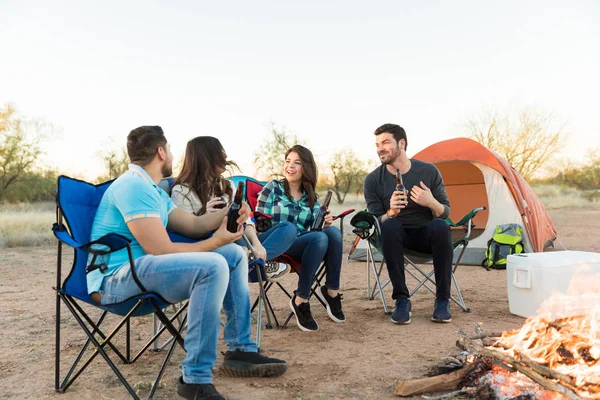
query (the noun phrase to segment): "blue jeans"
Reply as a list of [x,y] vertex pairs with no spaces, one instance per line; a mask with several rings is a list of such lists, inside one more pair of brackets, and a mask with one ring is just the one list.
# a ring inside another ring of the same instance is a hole
[[[158,293],[171,303],[176,303],[189,299],[188,312],[188,325],[185,340],[186,356],[182,363],[183,376],[185,383],[203,384],[212,382],[212,368],[216,360],[221,308],[225,311],[227,321],[224,328],[224,338],[230,350],[257,351],[256,343],[251,339],[250,312],[250,300],[248,286],[248,268],[247,257],[243,249],[234,243],[220,247],[213,252],[177,253],[157,256],[149,255],[138,258],[135,262],[137,275],[147,290]],[[109,276],[104,279],[100,292],[102,304],[107,304],[121,301],[141,292],[132,278],[129,263],[126,263]]]
[[[258,234],[258,238],[265,249],[267,253],[267,260],[262,260],[265,261],[270,260],[281,255],[289,248],[296,238],[298,231],[294,224],[286,221],[285,222],[281,222],[273,226],[265,232]],[[245,240],[241,239],[235,242],[242,246],[246,246]]]
[[296,293],[297,296],[307,300],[310,296],[310,290],[317,270],[320,263],[324,260],[326,264],[326,287],[333,290],[339,290],[339,286],[341,270],[342,252],[342,238],[340,230],[336,227],[329,226],[321,231],[310,231],[301,233],[286,252],[290,256],[295,259],[301,261],[302,268],[300,269],[298,287]]

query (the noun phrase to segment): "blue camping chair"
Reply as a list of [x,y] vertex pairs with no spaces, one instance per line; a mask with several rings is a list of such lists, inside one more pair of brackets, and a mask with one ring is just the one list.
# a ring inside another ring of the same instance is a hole
[[[97,208],[104,193],[113,181],[96,185],[65,176],[59,176],[57,187],[57,220],[52,229],[58,240],[57,277],[55,290],[57,294],[56,309],[55,390],[64,393],[70,386],[99,354],[104,359],[133,398],[139,398],[107,353],[107,347],[126,364],[134,363],[148,347],[166,330],[174,338],[147,398],[152,398],[177,343],[184,349],[184,341],[181,334],[186,318],[185,314],[177,329],[173,323],[187,309],[187,301],[171,318],[167,317],[163,311],[170,303],[156,293],[147,291],[137,277],[128,238],[115,234],[110,234],[90,243],[91,228]],[[88,255],[92,255],[92,265],[97,257],[127,248],[131,265],[132,276],[142,292],[122,302],[108,305],[98,305],[92,299],[87,290],[86,270],[88,262]],[[61,382],[60,377],[61,303],[65,305],[88,338]],[[162,328],[132,358],[130,342],[130,318],[135,317],[155,314],[162,323]],[[62,282],[62,247],[64,243],[74,249],[74,259],[70,272]],[[122,317],[117,326],[109,330],[108,336],[102,330],[102,324],[109,313]],[[125,325],[125,355],[112,340]],[[82,306],[89,310],[89,305],[100,311],[100,317],[94,322]],[[83,364],[79,365],[91,344],[92,353]]]

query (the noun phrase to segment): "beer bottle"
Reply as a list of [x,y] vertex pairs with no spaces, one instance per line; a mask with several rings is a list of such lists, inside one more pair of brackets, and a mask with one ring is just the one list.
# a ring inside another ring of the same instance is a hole
[[215,205],[215,207],[213,208],[221,209],[225,207],[226,206],[226,202],[223,196],[223,192],[221,179],[222,178],[218,177],[215,180],[214,189],[214,193],[215,197],[220,197],[224,202],[221,204]]
[[406,189],[403,183],[402,174],[401,174],[399,169],[397,169],[396,174],[396,184],[395,191],[397,191],[401,192],[403,196],[406,196]]
[[239,216],[239,210],[241,209],[242,201],[242,197],[244,189],[244,183],[239,181],[234,199],[229,209],[228,213],[227,230],[232,233],[237,232],[238,228],[237,220]]
[[328,190],[324,200],[319,209],[314,219],[310,231],[320,231],[323,229],[325,221],[325,217],[327,213],[331,199],[332,195],[332,191]]

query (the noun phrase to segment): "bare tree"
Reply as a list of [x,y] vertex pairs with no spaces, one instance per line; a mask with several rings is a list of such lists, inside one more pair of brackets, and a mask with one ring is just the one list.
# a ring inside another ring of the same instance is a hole
[[334,153],[331,157],[328,165],[332,174],[332,182],[330,182],[330,188],[335,195],[337,203],[342,205],[348,192],[356,190],[360,191],[364,179],[368,172],[365,167],[365,163],[359,159],[357,155],[351,150],[347,149],[343,149]]
[[279,128],[272,122],[269,128],[270,132],[270,136],[264,140],[262,145],[254,154],[254,166],[258,174],[264,177],[276,179],[282,177],[283,158],[287,150],[296,144],[304,144],[304,142],[295,135],[291,135],[284,126]]
[[11,105],[7,105],[2,109],[0,109],[0,201],[4,199],[10,187],[19,182],[35,167],[39,157],[42,153],[40,146],[42,142],[53,136],[55,132],[54,127],[50,124],[40,119],[27,119],[17,116],[15,108]]
[[550,113],[546,113],[530,108],[525,108],[515,115],[509,113],[503,114],[498,112],[488,111],[482,112],[477,119],[468,120],[465,125],[468,136],[500,155],[527,180],[531,179],[535,173],[548,166],[549,162],[561,148],[564,144],[567,138],[563,125],[557,125],[555,116]]
[[114,179],[118,177],[128,170],[129,158],[125,147],[115,148],[101,151],[100,155],[103,161],[105,169],[105,174],[98,177],[97,181],[102,182]]

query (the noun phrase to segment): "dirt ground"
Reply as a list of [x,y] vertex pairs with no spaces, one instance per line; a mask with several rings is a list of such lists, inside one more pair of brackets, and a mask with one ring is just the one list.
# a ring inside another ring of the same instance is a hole
[[[322,329],[317,333],[303,333],[296,327],[294,321],[285,329],[263,329],[261,347],[269,355],[287,360],[290,369],[280,378],[256,379],[236,379],[222,376],[215,370],[215,384],[220,392],[232,399],[391,399],[398,381],[421,377],[429,368],[439,363],[444,356],[458,353],[455,343],[459,330],[472,334],[476,323],[481,323],[484,330],[495,331],[518,328],[525,320],[509,313],[505,271],[487,271],[480,267],[462,265],[456,273],[471,313],[465,313],[452,304],[453,321],[449,324],[430,323],[434,297],[425,291],[419,291],[413,298],[413,322],[406,326],[393,325],[384,313],[381,301],[366,299],[366,263],[352,261],[343,266],[341,289],[344,295],[344,308],[348,321],[344,324],[336,324],[328,319],[324,309],[313,299],[313,312]],[[55,294],[51,288],[55,283],[56,247],[0,249],[0,297],[1,305],[0,399],[127,399],[129,395],[103,360],[98,357],[65,394],[54,392]],[[597,252],[600,233],[600,210],[560,209],[549,210],[559,234],[558,248]],[[117,364],[142,398],[147,395],[149,386],[161,364],[164,353],[145,353],[136,363],[129,365]],[[63,329],[61,347],[64,361],[73,359],[84,340],[83,333],[67,314],[68,310],[63,306]],[[177,349],[167,369],[155,399],[176,399],[176,382],[181,373],[180,363],[184,356],[183,350]],[[141,346],[152,331],[152,318],[139,318],[132,326],[134,346]],[[286,297],[274,292],[271,297],[278,318],[285,319],[289,311]],[[290,289],[296,284],[296,276],[291,275],[282,282]],[[66,265],[70,267],[71,253],[64,256]],[[392,305],[391,296],[388,288],[386,295]],[[219,350],[224,352],[225,348],[221,340]],[[66,373],[66,363],[60,373]],[[251,288],[256,294],[256,284]]]

